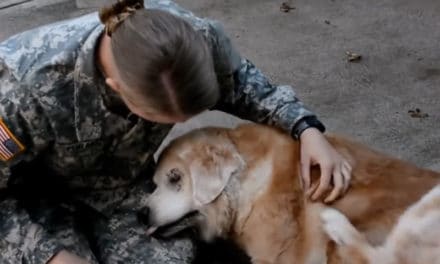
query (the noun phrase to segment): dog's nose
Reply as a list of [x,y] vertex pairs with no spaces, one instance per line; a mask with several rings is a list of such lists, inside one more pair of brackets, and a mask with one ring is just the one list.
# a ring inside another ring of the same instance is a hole
[[149,226],[149,218],[150,210],[148,207],[142,210],[138,211],[137,216],[138,217],[138,221],[143,224]]

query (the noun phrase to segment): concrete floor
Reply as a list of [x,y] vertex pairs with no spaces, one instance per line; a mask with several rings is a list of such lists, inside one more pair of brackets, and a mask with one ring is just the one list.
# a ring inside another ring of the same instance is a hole
[[[344,134],[382,151],[432,169],[440,170],[440,29],[440,0],[397,0],[371,1],[342,0],[288,1],[295,8],[286,13],[280,11],[281,1],[253,0],[232,1],[228,0],[176,0],[179,4],[190,9],[200,16],[208,16],[221,21],[241,53],[258,65],[275,83],[292,84],[301,100],[314,110],[330,131]],[[91,1],[78,0],[83,8],[77,8],[73,0],[28,0],[24,3],[8,7],[8,2],[22,2],[23,0],[1,0],[0,5],[0,41],[12,34],[38,25],[96,10]],[[220,125],[233,126],[241,120],[220,113],[207,113],[184,124],[177,125],[169,137],[174,137],[194,127],[209,125]],[[346,61],[346,50],[362,54],[362,61],[351,63]],[[418,108],[429,116],[425,118],[414,118],[407,112]]]

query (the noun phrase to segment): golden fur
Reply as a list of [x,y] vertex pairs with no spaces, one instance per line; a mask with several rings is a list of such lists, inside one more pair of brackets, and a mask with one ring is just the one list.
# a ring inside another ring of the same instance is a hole
[[[211,186],[218,194],[203,202],[187,204],[188,210],[196,210],[201,214],[196,222],[205,240],[217,236],[225,236],[232,239],[248,253],[254,263],[264,264],[275,263],[279,264],[288,263],[368,263],[367,256],[355,247],[338,247],[327,235],[322,227],[322,214],[329,206],[344,214],[368,242],[372,246],[382,244],[400,216],[440,181],[440,173],[417,167],[408,162],[391,157],[358,143],[339,136],[331,135],[327,136],[328,140],[341,154],[347,158],[353,168],[351,185],[344,197],[329,205],[318,202],[313,203],[306,199],[300,187],[299,174],[300,147],[298,142],[279,130],[262,125],[246,124],[233,129],[221,128],[206,128],[191,132],[173,141],[161,155],[157,172],[154,178],[160,189],[161,179],[165,177],[165,172],[172,168],[177,168],[182,171],[182,177],[187,178],[181,185],[185,197],[197,192],[192,185],[224,168],[236,168],[228,170],[229,176],[222,176],[214,179],[223,186]],[[160,190],[153,193],[150,205],[152,209],[152,223],[163,226],[168,221],[155,219],[155,214],[166,206],[155,201],[164,193]],[[198,166],[208,166],[205,171],[217,167],[212,173],[197,174],[194,162],[207,159],[212,163]],[[315,182],[319,177],[320,172],[318,167],[313,167],[311,176]],[[242,163],[238,163],[229,156],[238,154]],[[211,156],[213,150],[217,155]],[[440,210],[438,203],[435,209]]]

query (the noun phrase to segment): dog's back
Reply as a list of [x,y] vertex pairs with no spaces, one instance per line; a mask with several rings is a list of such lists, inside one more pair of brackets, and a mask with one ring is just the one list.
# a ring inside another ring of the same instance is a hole
[[343,138],[330,135],[329,140],[339,151],[353,162],[353,176],[350,189],[343,199],[336,202],[331,206],[341,211],[361,230],[366,232],[367,239],[374,244],[383,241],[384,237],[383,231],[389,231],[391,227],[395,224],[397,217],[401,215],[408,207],[418,200],[440,181],[440,173],[418,167],[409,162],[398,159],[372,149],[362,144]]
[[324,229],[331,239],[337,243],[340,250],[348,257],[353,258],[363,259],[364,263],[373,264],[422,264],[429,263],[436,264],[440,263],[440,185],[436,185],[432,190],[404,212],[391,232],[384,244],[375,247],[370,244],[365,238],[350,222],[346,217],[337,210],[328,208],[323,211],[321,215]]
[[[407,162],[374,150],[362,144],[337,136],[331,135],[327,137],[330,143],[343,155],[349,160],[353,168],[351,186],[348,192],[340,199],[330,205],[344,213],[355,226],[366,235],[367,241],[373,245],[383,243],[385,239],[401,214],[411,205],[418,200],[440,181],[440,173],[421,168]],[[283,259],[297,258],[302,254],[305,262],[307,253],[303,251],[315,250],[319,247],[323,246],[322,252],[327,254],[328,263],[341,263],[341,259],[334,247],[327,248],[327,243],[307,236],[319,237],[315,231],[303,231],[320,229],[319,221],[304,220],[304,212],[311,203],[305,202],[301,205],[286,205],[286,194],[291,190],[292,194],[299,189],[299,143],[293,140],[287,135],[275,129],[253,124],[247,124],[239,127],[231,132],[233,140],[242,154],[250,161],[257,161],[264,157],[273,161],[275,170],[273,172],[271,186],[258,202],[253,204],[254,211],[263,211],[270,206],[277,208],[291,208],[297,232],[295,236],[302,237],[303,243],[309,246],[302,245],[297,247],[292,242],[291,253]],[[268,226],[277,225],[276,223],[260,223],[256,220],[250,230],[254,228],[262,232],[272,232]],[[318,167],[314,167],[311,174],[314,180],[319,179],[320,171]],[[289,231],[282,231],[277,234],[285,236]],[[272,216],[280,219],[285,212],[279,212],[280,216]],[[297,203],[298,199],[291,198],[292,202]],[[270,236],[278,236],[275,231]],[[303,195],[297,191],[295,195]],[[278,240],[274,237],[268,240]],[[251,235],[249,240],[254,240]]]

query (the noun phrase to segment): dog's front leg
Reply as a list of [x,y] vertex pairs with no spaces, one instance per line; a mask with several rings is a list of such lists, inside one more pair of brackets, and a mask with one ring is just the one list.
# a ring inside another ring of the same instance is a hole
[[303,245],[303,257],[300,263],[307,264],[327,264],[327,245],[328,239],[323,232],[321,228],[320,215],[324,207],[321,203],[316,203],[305,201],[304,218],[304,224],[302,232],[304,236]]

